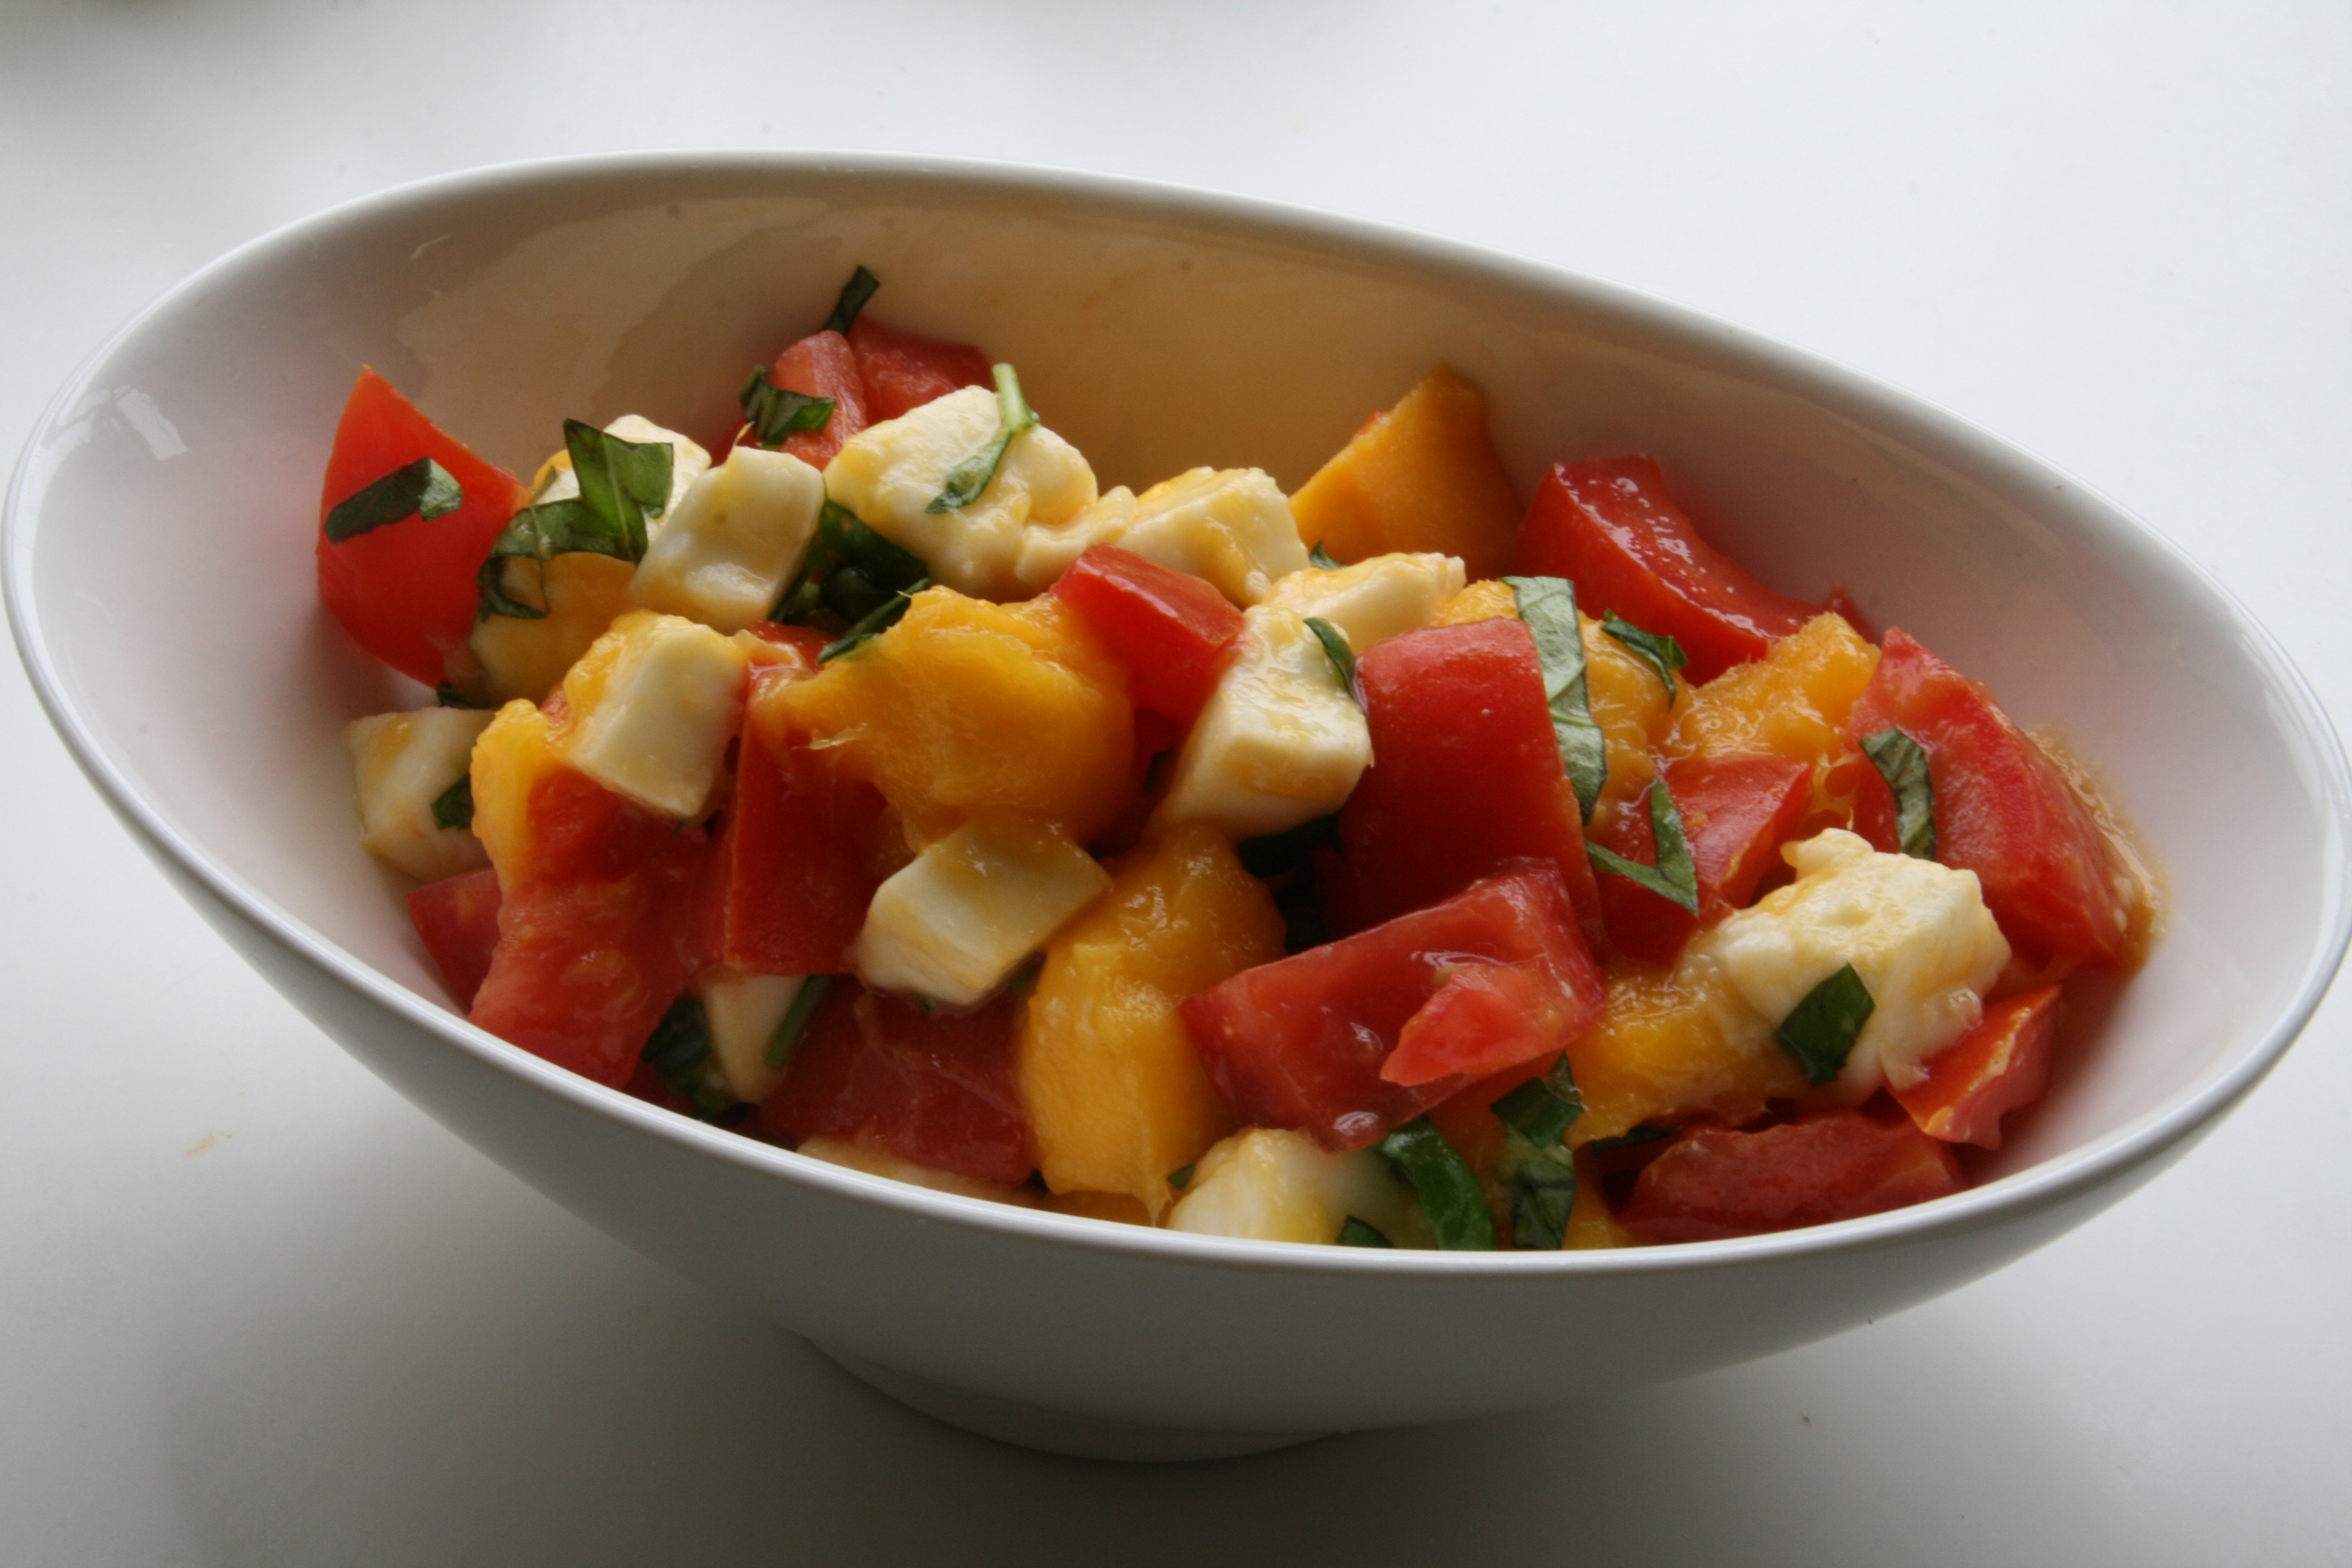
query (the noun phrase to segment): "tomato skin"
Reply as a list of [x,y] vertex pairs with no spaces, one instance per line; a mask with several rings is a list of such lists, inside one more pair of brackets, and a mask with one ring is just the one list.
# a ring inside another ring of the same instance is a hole
[[[1604,1005],[1604,983],[1584,943],[1558,872],[1548,863],[1528,863],[1477,883],[1450,900],[1347,938],[1248,970],[1183,1001],[1179,1010],[1218,1092],[1244,1124],[1305,1129],[1328,1150],[1364,1148],[1491,1069],[1464,1049],[1465,1070],[1408,1086],[1381,1076],[1404,1028],[1460,967],[1541,960],[1567,999],[1557,1016],[1559,1027],[1580,1034]],[[1538,1043],[1531,1056],[1561,1049],[1570,1035]],[[1461,1037],[1445,1029],[1441,1037],[1447,1049],[1458,1048]],[[1511,1050],[1527,1043],[1514,1034]]]
[[1817,611],[1765,586],[1706,542],[1671,498],[1657,463],[1645,455],[1555,465],[1539,487],[1521,527],[1510,570],[1516,574],[1567,577],[1577,584],[1579,607],[1587,615],[1614,614],[1651,633],[1675,637],[1688,657],[1687,679],[1703,683],[1732,665],[1760,658],[1773,639],[1799,630]]
[[[466,645],[474,626],[478,571],[499,532],[529,499],[526,487],[439,429],[372,369],[362,369],[341,414],[323,484],[316,564],[321,600],[363,649],[411,679],[434,686],[447,679],[446,658]],[[415,515],[334,543],[326,540],[323,522],[334,507],[373,482],[426,456],[439,463],[461,487],[464,500],[457,510],[428,520]]]
[[866,417],[870,424],[895,419],[919,406],[966,386],[993,386],[989,359],[975,347],[902,333],[862,314],[846,333],[862,377]]
[[699,826],[682,827],[612,794],[570,767],[556,767],[532,785],[530,799],[531,859],[502,889],[499,942],[469,1014],[473,1023],[556,1064],[610,1086],[627,1082],[655,1024],[706,962],[711,949],[707,888],[710,845]]
[[1073,607],[1091,633],[1127,668],[1129,694],[1139,706],[1172,722],[1181,732],[1196,718],[1234,655],[1244,623],[1242,615],[1206,580],[1165,566],[1114,545],[1098,543],[1087,549],[1055,583],[1050,593]]
[[1036,1162],[1021,1105],[1015,1071],[1017,1000],[1003,995],[970,1014],[926,1013],[910,1001],[868,993],[848,976],[837,976],[793,1052],[783,1082],[759,1108],[761,1131],[795,1142],[821,1135],[870,1139],[904,1160],[1009,1186],[1026,1181]]
[[1601,940],[1601,908],[1576,800],[1559,754],[1532,635],[1522,622],[1507,617],[1412,631],[1383,640],[1364,652],[1358,669],[1374,759],[1339,815],[1344,860],[1325,862],[1317,883],[1335,931],[1360,931],[1437,902],[1519,860],[1542,860],[1556,867],[1589,941]]
[[1406,1087],[1496,1074],[1552,1052],[1592,1026],[1605,1006],[1605,982],[1580,993],[1557,974],[1550,961],[1537,958],[1508,963],[1465,965],[1453,971],[1399,1031],[1396,1047],[1381,1066],[1381,1078]]
[[1707,1240],[1826,1224],[1916,1204],[1962,1190],[1967,1180],[1950,1146],[1918,1131],[1906,1120],[1882,1120],[1856,1109],[1811,1114],[1782,1124],[1749,1131],[1707,1125],[1688,1130],[1643,1167],[1619,1217],[1627,1229],[1654,1240]]
[[[1983,686],[1960,674],[1899,629],[1888,629],[1878,669],[1852,712],[1851,731],[1856,743],[1891,726],[1902,729],[1926,750],[1932,781],[1938,861],[1978,876],[1985,902],[2012,945],[2042,958],[2113,964],[2127,957],[2134,925],[2127,868],[2103,830],[2042,750],[2008,718]],[[1855,830],[1881,849],[1896,848],[1892,794],[1866,759],[1859,763]]]
[[779,448],[822,470],[847,440],[869,426],[864,383],[855,351],[844,334],[828,331],[814,333],[788,346],[776,359],[770,379],[774,386],[812,396],[832,398],[835,405],[824,429],[794,433]]
[[2053,984],[1989,1005],[1979,1024],[1926,1063],[1927,1078],[1906,1089],[1889,1089],[1892,1095],[1921,1131],[1944,1141],[1997,1150],[2001,1146],[2000,1121],[2006,1112],[2040,1100],[2047,1086],[2061,990]]
[[411,921],[459,1007],[469,1009],[488,971],[499,936],[498,918],[501,899],[496,870],[483,867],[422,885],[408,893]]
[[[1696,879],[1699,910],[1696,915],[1628,879],[1605,873],[1597,879],[1611,941],[1626,955],[1659,965],[1671,963],[1695,930],[1748,902],[1766,872],[1780,864],[1777,851],[1800,830],[1810,801],[1812,769],[1803,760],[1763,755],[1738,755],[1674,762],[1663,771],[1663,782],[1681,816]],[[1655,837],[1647,811],[1637,803],[1620,812],[1594,841],[1639,864],[1655,866]]]

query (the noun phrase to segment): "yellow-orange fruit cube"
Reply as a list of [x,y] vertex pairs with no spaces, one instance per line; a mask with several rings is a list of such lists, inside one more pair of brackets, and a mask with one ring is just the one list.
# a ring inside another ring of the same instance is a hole
[[1772,1099],[1796,1096],[1809,1088],[1805,1075],[1773,1037],[1772,1026],[1751,1011],[1711,963],[1696,963],[1688,956],[1671,970],[1622,962],[1611,967],[1607,1010],[1598,1025],[1567,1047],[1572,1072],[1587,1109],[1565,1134],[1570,1146],[1620,1135],[1650,1119],[1708,1113],[1737,1126],[1761,1113]]
[[1507,569],[1523,509],[1492,442],[1484,394],[1449,367],[1440,364],[1385,415],[1377,416],[1290,499],[1301,540],[1321,543],[1333,557],[1350,563],[1390,552],[1436,552],[1460,557],[1472,578],[1492,577]]
[[1664,761],[1759,753],[1806,761],[1814,768],[1813,797],[1804,832],[1850,821],[1854,784],[1850,769],[1843,768],[1851,709],[1875,672],[1881,653],[1838,614],[1824,613],[1773,645],[1764,658],[1733,667],[1696,690],[1675,719],[1661,747]]
[[555,723],[533,702],[520,699],[505,703],[477,741],[471,757],[469,776],[474,803],[473,827],[498,872],[502,888],[512,888],[516,875],[530,858],[528,805],[531,792],[541,779],[562,765],[560,738]]
[[1207,1077],[1176,1008],[1185,997],[1283,953],[1284,922],[1265,886],[1246,872],[1224,836],[1203,823],[1179,824],[1116,864],[1112,889],[1054,937],[1024,1015],[1016,1072],[1043,1177],[1051,1191],[1129,1194],[1156,1220],[1176,1196],[1166,1178],[1193,1161],[1236,1125]]

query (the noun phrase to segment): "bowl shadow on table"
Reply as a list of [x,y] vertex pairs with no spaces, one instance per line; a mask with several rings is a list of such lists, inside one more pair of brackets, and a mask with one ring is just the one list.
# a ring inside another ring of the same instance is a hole
[[1129,1466],[1058,1458],[976,1438],[896,1405],[841,1373],[814,1350],[613,1244],[450,1142],[424,1173],[413,1149],[366,1148],[283,1216],[282,1247],[314,1261],[321,1289],[290,1296],[211,1280],[181,1306],[184,1332],[158,1397],[184,1531],[219,1564],[730,1563],[763,1557],[847,1563],[1328,1561],[1416,1554],[1438,1563],[1508,1546],[1763,1561],[1885,1562],[1905,1544],[1874,1533],[1903,1514],[1963,1525],[1952,1545],[1990,1546],[2003,1530],[1968,1504],[1991,1494],[2017,1519],[2105,1512],[2095,1454],[2071,1467],[1979,1451],[1986,1433],[2063,1429],[2070,1418],[1999,1342],[1967,1332],[1966,1298],[1921,1310],[1934,1333],[1896,1322],[1741,1368],[1557,1410],[1334,1438],[1252,1458],[1194,1465]]

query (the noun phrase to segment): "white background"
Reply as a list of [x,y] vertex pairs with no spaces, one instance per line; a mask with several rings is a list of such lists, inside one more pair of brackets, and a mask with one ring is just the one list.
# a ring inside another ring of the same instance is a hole
[[[1224,1465],[1138,1469],[1055,1459],[971,1439],[881,1401],[808,1350],[618,1248],[427,1123],[278,1001],[170,893],[73,771],[11,660],[0,674],[0,1562],[15,1563],[1509,1562],[2347,1563],[2352,1550],[2352,1068],[2341,997],[2245,1109],[2170,1174],[2047,1252],[1941,1301],[1825,1344],[1653,1392],[1540,1415],[1354,1437]],[[2339,716],[2352,711],[2352,7],[2322,3],[1463,5],[1393,0],[637,5],[5,0],[0,5],[0,449],[14,451],[78,359],[149,298],[226,248],[329,204],[445,170],[543,154],[652,146],[761,145],[948,153],[1132,174],[1276,198],[1442,234],[1645,289],[1804,346],[1934,400],[2050,458],[2178,541],[2275,630]],[[204,657],[152,626],[156,658]]]

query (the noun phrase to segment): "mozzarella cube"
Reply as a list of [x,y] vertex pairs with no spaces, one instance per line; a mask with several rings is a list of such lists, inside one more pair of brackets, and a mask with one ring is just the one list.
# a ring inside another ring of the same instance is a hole
[[1213,470],[1203,467],[1152,487],[1139,499],[1123,487],[1110,491],[1068,523],[1052,528],[1031,526],[1024,542],[1016,571],[1025,590],[1038,593],[1049,586],[1086,548],[1097,543],[1112,543],[1166,566],[1207,579],[1235,605],[1245,607],[1264,600],[1276,581],[1308,566],[1308,552],[1300,538],[1286,499],[1269,476],[1257,469]]
[[1276,582],[1265,602],[1307,617],[1320,618],[1340,630],[1359,656],[1380,640],[1429,625],[1441,605],[1465,588],[1465,568],[1459,558],[1435,553],[1391,553],[1331,571],[1304,570]]
[[693,481],[639,563],[629,591],[636,605],[697,620],[726,634],[744,630],[768,615],[798,569],[814,534],[824,498],[824,480],[817,470],[793,455],[740,447],[721,465],[709,469]]
[[422,881],[436,880],[488,863],[480,840],[467,827],[442,827],[434,820],[433,804],[468,773],[473,744],[495,716],[488,711],[437,707],[410,712],[376,715],[351,723],[344,735],[353,768],[364,847],[378,859]]
[[740,1100],[755,1104],[766,1099],[782,1080],[783,1066],[769,1067],[766,1058],[770,1043],[803,988],[807,977],[752,974],[722,969],[703,976],[693,988],[703,1005],[714,1062],[729,1090]]
[[565,733],[566,760],[600,784],[658,814],[685,821],[703,816],[742,709],[748,660],[741,647],[709,627],[677,616],[637,611],[621,616],[562,681],[571,714]]
[[1398,1246],[1431,1246],[1426,1220],[1410,1190],[1392,1174],[1384,1157],[1372,1149],[1336,1154],[1324,1151],[1304,1131],[1250,1127],[1222,1141],[1196,1162],[1181,1199],[1167,1215],[1167,1227],[1200,1234],[1311,1244],[1331,1244],[1350,1216],[1372,1225]]
[[931,581],[971,596],[1004,601],[1025,596],[1015,569],[1025,530],[1033,523],[1051,526],[1069,521],[1097,500],[1096,476],[1075,447],[1040,425],[1013,437],[986,489],[963,508],[931,513],[928,509],[945,486],[948,475],[995,440],[1001,427],[997,396],[991,389],[967,387],[858,433],[845,443],[824,472],[827,495],[872,528],[925,561]]
[[1982,996],[2009,960],[2010,948],[1982,900],[1976,874],[1903,855],[1878,852],[1853,833],[1832,828],[1783,851],[1798,879],[1729,917],[1693,945],[1712,959],[1748,1005],[1776,1028],[1813,988],[1851,963],[1875,1004],[1838,1079],[1843,1093],[1858,1101],[1885,1083],[1902,1089],[1920,1081],[1926,1062],[1980,1019]]
[[[688,437],[657,425],[640,416],[631,414],[619,416],[604,427],[606,433],[636,445],[667,444],[671,447],[671,478],[669,493],[659,513],[648,521],[649,532],[659,531],[662,520],[675,511],[692,483],[712,465],[708,451]],[[532,500],[534,503],[577,498],[580,489],[568,449],[550,457],[534,478]]]
[[1067,920],[1109,887],[1109,877],[1094,859],[1056,830],[1017,816],[980,817],[929,846],[877,889],[851,955],[857,974],[870,986],[915,994],[951,1006],[969,1006],[984,999]]

